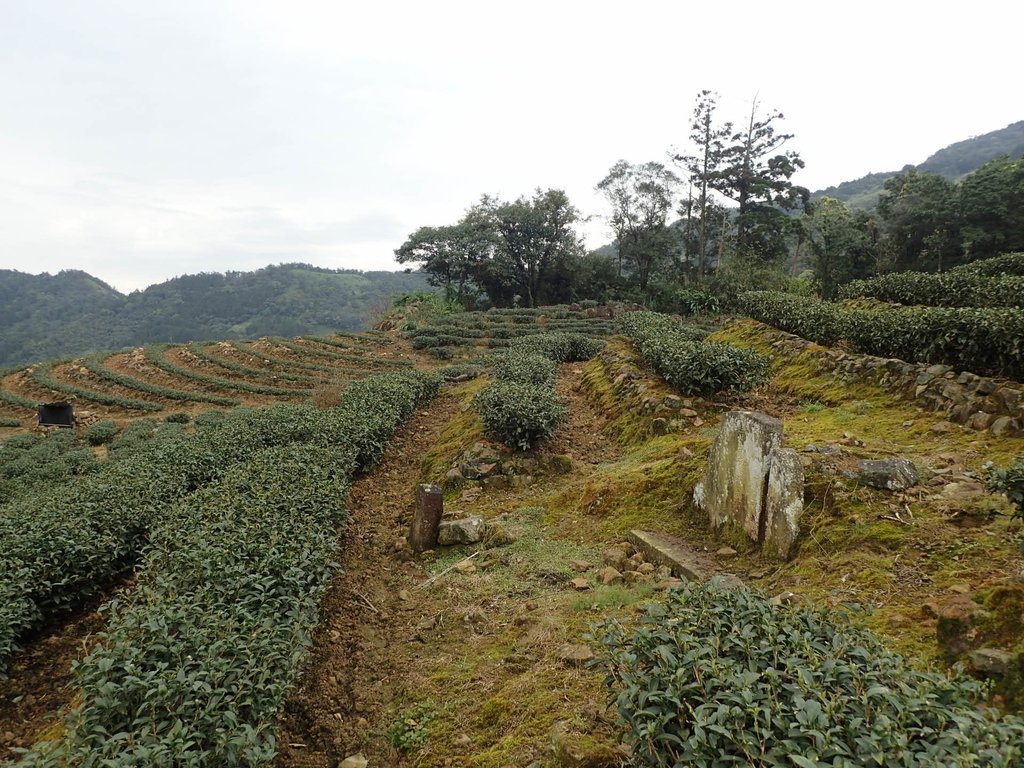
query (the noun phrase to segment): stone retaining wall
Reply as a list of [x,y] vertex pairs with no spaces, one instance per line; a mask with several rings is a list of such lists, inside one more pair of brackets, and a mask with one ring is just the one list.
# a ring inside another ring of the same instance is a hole
[[824,347],[761,323],[757,323],[776,352],[792,355],[805,354],[815,358],[823,371],[848,382],[863,381],[876,384],[932,411],[943,412],[948,420],[978,431],[987,431],[997,436],[1024,437],[1024,384],[1006,380],[980,376],[966,371],[956,371],[946,365],[911,363],[897,359],[889,359]]

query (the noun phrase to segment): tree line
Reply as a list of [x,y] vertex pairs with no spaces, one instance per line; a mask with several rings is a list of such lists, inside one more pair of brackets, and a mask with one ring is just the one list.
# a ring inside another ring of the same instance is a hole
[[703,291],[725,300],[748,287],[787,287],[831,297],[844,282],[890,271],[943,271],[956,265],[1024,247],[1024,158],[999,157],[983,164],[958,183],[933,172],[908,169],[888,179],[873,211],[854,210],[832,197],[814,198],[792,178],[805,165],[798,152],[787,146],[794,135],[781,130],[785,115],[754,102],[739,124],[721,118],[717,93],[705,90],[697,93],[685,151],[669,151],[667,162],[615,163],[595,187],[607,201],[606,218],[613,238],[609,246],[587,253],[576,228],[585,219],[563,191],[549,188],[511,202],[484,195],[456,224],[418,228],[395,252],[399,263],[418,263],[447,298],[467,306],[532,306],[583,299],[638,301],[662,309],[676,308],[681,291]]

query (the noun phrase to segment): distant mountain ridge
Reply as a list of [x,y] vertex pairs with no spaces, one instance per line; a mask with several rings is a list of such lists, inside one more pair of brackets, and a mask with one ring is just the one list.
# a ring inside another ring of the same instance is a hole
[[851,208],[873,209],[885,181],[898,173],[915,169],[939,174],[952,180],[958,179],[991,160],[1003,155],[1015,158],[1024,155],[1024,120],[1010,124],[1004,128],[954,143],[934,153],[919,165],[908,165],[897,171],[870,173],[858,179],[831,186],[813,193],[812,198],[827,196],[846,202]]
[[249,272],[203,273],[178,277],[126,296],[83,270],[68,270],[55,274],[33,275],[11,270],[0,270],[0,365],[11,365],[150,343],[218,339],[244,339],[267,335],[289,336],[361,329],[376,304],[393,293],[427,288],[425,275],[417,273],[323,269],[304,264],[283,264]]

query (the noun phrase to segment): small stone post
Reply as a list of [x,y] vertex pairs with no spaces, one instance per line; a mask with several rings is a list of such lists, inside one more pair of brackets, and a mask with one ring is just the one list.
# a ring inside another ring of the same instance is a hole
[[437,544],[438,531],[443,512],[443,495],[441,490],[438,486],[431,484],[419,484],[416,488],[416,508],[414,512],[410,530],[409,541],[410,546],[414,552],[422,552],[429,549],[433,549]]

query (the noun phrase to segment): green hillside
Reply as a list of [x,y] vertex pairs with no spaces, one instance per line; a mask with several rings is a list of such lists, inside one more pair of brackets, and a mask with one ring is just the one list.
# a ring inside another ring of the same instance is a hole
[[[1018,121],[1002,129],[954,143],[934,153],[919,165],[906,165],[902,171],[916,170],[938,174],[955,181],[989,161],[1004,155],[1014,158],[1024,156],[1024,121]],[[901,171],[895,171],[870,173],[856,180],[844,182],[815,192],[812,197],[828,196],[846,202],[848,206],[854,209],[868,210],[874,208],[885,181]]]
[[393,293],[426,288],[425,278],[419,273],[322,269],[302,264],[284,264],[249,272],[207,273],[183,276],[125,295],[83,271],[63,271],[56,275],[32,275],[10,270],[0,270],[0,366],[156,342],[178,342],[210,338],[237,339],[269,335],[287,336],[361,329],[375,304]]

